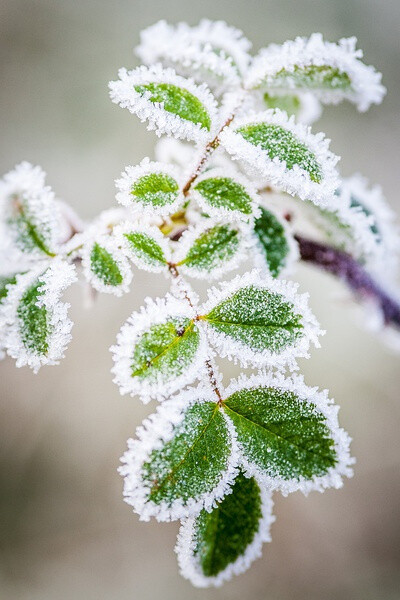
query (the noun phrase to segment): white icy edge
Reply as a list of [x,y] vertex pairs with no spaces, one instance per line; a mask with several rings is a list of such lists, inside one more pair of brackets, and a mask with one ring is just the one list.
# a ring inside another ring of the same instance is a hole
[[138,268],[143,269],[149,272],[157,273],[164,272],[168,269],[168,265],[155,262],[151,260],[147,260],[134,251],[131,244],[125,236],[125,234],[136,233],[142,234],[153,240],[160,248],[167,263],[171,261],[171,253],[170,240],[155,226],[126,221],[114,229],[114,233],[116,241],[126,255]]
[[[129,72],[123,68],[119,70],[120,80],[109,82],[110,96],[113,102],[128,110],[133,114],[137,115],[142,122],[148,121],[147,130],[154,130],[158,136],[165,134],[178,138],[201,143],[213,137],[216,112],[216,101],[206,84],[196,85],[192,79],[178,76],[172,68],[164,69],[159,63],[149,67],[141,66]],[[134,86],[145,85],[151,83],[162,83],[171,84],[185,89],[198,98],[210,116],[211,124],[210,132],[198,123],[193,123],[165,110],[162,103],[154,103],[149,100],[150,92],[143,95],[135,91]]]
[[[32,269],[28,273],[17,275],[16,284],[8,286],[9,293],[0,307],[0,327],[4,329],[4,338],[3,343],[8,355],[15,359],[17,368],[28,364],[36,374],[42,365],[56,365],[64,355],[65,349],[71,338],[72,323],[67,314],[69,304],[60,302],[61,293],[76,280],[75,266],[67,263],[60,258],[55,258],[50,261],[43,262]],[[19,319],[17,315],[18,306],[22,296],[29,287],[38,280],[42,283],[41,287],[42,293],[38,299],[37,306],[46,308],[49,332],[47,341],[48,345],[47,355],[40,355],[26,348],[22,342]]]
[[[337,217],[351,228],[352,241],[344,233],[342,241],[348,250],[356,253],[358,257],[365,258],[368,266],[372,268],[376,266],[383,266],[387,269],[394,267],[399,258],[400,244],[400,235],[399,230],[395,223],[395,215],[384,199],[380,186],[369,187],[367,179],[358,174],[356,174],[348,178],[342,180],[339,190],[340,207],[337,212]],[[366,216],[359,207],[349,207],[352,197],[373,214]],[[370,229],[375,224],[379,232],[378,236]],[[340,236],[340,231],[335,231],[334,237],[336,242],[336,236]]]
[[[19,164],[11,171],[6,174],[0,182],[0,209],[1,217],[4,225],[8,218],[12,216],[12,196],[19,197],[25,212],[33,224],[44,236],[45,244],[50,251],[56,253],[60,236],[60,224],[62,220],[60,208],[50,187],[45,185],[46,173],[38,166],[34,166],[26,161]],[[10,241],[19,247],[17,231],[13,231],[13,227],[7,226],[4,232],[10,237]],[[28,251],[36,258],[43,258],[44,253],[36,247]],[[24,247],[19,248],[24,253]]]
[[[178,265],[179,271],[184,275],[199,279],[214,280],[218,279],[227,273],[239,267],[240,264],[248,258],[250,248],[252,247],[251,228],[248,224],[240,223],[231,224],[222,222],[215,222],[214,219],[204,219],[194,225],[190,225],[175,244],[173,254],[173,262]],[[238,231],[238,246],[236,251],[231,258],[221,263],[210,271],[208,270],[183,264],[179,265],[180,261],[184,260],[195,241],[209,229],[225,225]]]
[[[202,175],[197,178],[195,183],[191,190],[190,194],[197,202],[200,207],[209,215],[223,221],[237,222],[238,220],[248,222],[251,217],[257,217],[261,214],[258,208],[260,201],[256,188],[252,182],[243,175],[232,169],[219,168],[217,167],[206,171]],[[205,180],[216,178],[230,178],[236,183],[243,187],[249,197],[251,206],[252,214],[244,214],[239,210],[235,210],[223,207],[215,207],[209,204],[206,198],[195,188],[199,183]]]
[[[83,237],[83,248],[80,252],[82,259],[83,274],[87,280],[97,291],[107,293],[113,294],[118,297],[129,291],[129,287],[132,280],[132,272],[128,260],[119,247],[117,239],[113,236],[102,234],[92,236],[89,234]],[[122,283],[116,286],[105,284],[94,272],[91,267],[91,254],[93,247],[96,243],[110,254],[116,263],[122,276]]]
[[333,400],[329,399],[327,390],[319,391],[317,387],[307,387],[302,376],[293,375],[288,380],[282,373],[273,373],[261,372],[256,375],[246,376],[242,374],[236,379],[231,381],[225,392],[226,399],[235,392],[245,389],[252,389],[260,387],[272,387],[295,393],[302,402],[314,404],[319,412],[326,418],[325,422],[330,431],[338,461],[334,467],[330,467],[324,476],[315,476],[311,479],[304,478],[287,480],[278,476],[272,477],[266,474],[256,465],[246,458],[244,449],[238,444],[241,449],[243,467],[248,477],[254,476],[271,491],[278,490],[285,496],[292,492],[299,490],[306,495],[313,490],[321,492],[328,488],[340,488],[343,484],[343,477],[352,477],[353,471],[351,467],[356,461],[350,455],[350,445],[351,439],[345,431],[339,426],[338,417],[339,406],[334,404]]
[[[293,270],[293,267],[299,259],[299,252],[298,245],[294,237],[292,228],[288,221],[281,216],[275,207],[267,206],[262,207],[273,214],[276,219],[284,228],[284,234],[290,250],[285,258],[285,263],[278,275],[280,278],[291,274]],[[260,272],[270,274],[269,268],[258,236],[253,229],[252,235],[254,239],[254,244],[251,255],[255,268],[259,270]]]
[[230,422],[223,413],[231,443],[231,452],[225,468],[218,483],[213,489],[197,498],[192,498],[185,503],[179,498],[170,503],[164,501],[158,504],[148,500],[149,488],[144,483],[142,477],[142,467],[148,461],[153,450],[160,450],[165,443],[171,440],[177,427],[182,423],[186,409],[196,403],[217,401],[215,395],[206,387],[200,386],[196,388],[189,388],[157,407],[157,411],[144,421],[136,430],[137,439],[128,439],[128,449],[120,460],[124,463],[119,469],[120,474],[124,477],[124,500],[132,506],[134,511],[140,515],[140,520],[147,521],[153,516],[159,521],[171,521],[198,514],[203,508],[210,512],[222,498],[230,492],[237,474],[238,454],[236,439],[236,433]]
[[224,570],[216,576],[208,577],[202,573],[201,566],[194,554],[196,546],[195,530],[197,517],[190,517],[184,520],[180,528],[175,549],[176,553],[181,575],[188,580],[195,586],[201,588],[214,586],[219,587],[225,582],[231,579],[233,575],[238,575],[246,571],[255,560],[261,557],[263,542],[271,542],[270,528],[275,519],[272,513],[273,507],[273,502],[271,493],[257,480],[260,489],[262,514],[259,524],[259,528],[252,541],[247,547],[244,553],[240,556]]
[[222,282],[219,288],[214,287],[208,290],[208,301],[199,310],[202,315],[206,315],[218,304],[224,301],[233,295],[240,289],[248,286],[252,286],[282,295],[284,300],[292,304],[294,313],[301,315],[301,320],[303,327],[303,335],[294,346],[288,347],[278,354],[274,353],[267,349],[261,352],[256,352],[246,345],[216,330],[205,321],[208,339],[222,358],[226,357],[244,367],[257,367],[262,368],[268,366],[281,370],[287,368],[292,371],[298,369],[296,358],[309,358],[309,349],[312,343],[316,348],[320,348],[318,337],[324,333],[320,328],[318,322],[308,306],[309,294],[298,294],[298,284],[294,282],[274,279],[270,276],[257,270],[253,270],[241,276],[237,276],[229,282]]
[[[286,41],[283,45],[272,44],[262,50],[253,60],[245,81],[245,86],[250,89],[262,86],[274,90],[274,78],[283,69],[290,74],[296,66],[301,68],[311,65],[320,66],[327,65],[347,74],[351,80],[352,91],[334,90],[311,90],[322,102],[336,104],[345,98],[355,104],[361,112],[365,111],[373,104],[379,104],[387,91],[381,83],[381,74],[375,71],[374,67],[365,65],[361,60],[363,54],[361,50],[356,50],[356,38],[342,38],[338,43],[326,42],[320,33],[313,33],[310,38],[298,37],[293,41]],[[295,83],[288,77],[286,90],[296,90]]]
[[131,364],[134,346],[147,331],[154,325],[161,324],[172,318],[180,317],[193,319],[197,316],[196,309],[191,307],[185,299],[168,295],[163,299],[157,298],[153,300],[149,297],[145,299],[145,304],[139,312],[134,312],[122,327],[117,337],[117,343],[109,349],[113,355],[114,364],[112,371],[115,377],[113,381],[118,385],[121,394],[139,395],[145,405],[153,398],[162,401],[173,393],[196,380],[205,377],[205,367],[204,362],[208,355],[208,349],[204,329],[200,323],[195,323],[199,334],[199,345],[193,362],[185,368],[184,372],[179,376],[175,376],[171,379],[166,379],[164,374],[158,372],[158,380],[154,382],[149,382],[144,379],[135,378],[131,377]]
[[[212,22],[207,20],[202,20],[198,26],[192,27],[182,22],[172,26],[162,20],[142,31],[140,35],[141,39],[140,45],[136,47],[135,51],[144,64],[150,65],[159,62],[166,66],[173,66],[181,75],[194,77],[198,81],[210,80],[212,84],[220,87],[222,91],[226,86],[240,85],[240,74],[246,70],[249,63],[250,57],[247,52],[252,46],[239,30],[229,26],[223,21]],[[215,47],[221,52],[214,52]]]
[[[233,122],[232,126],[225,128],[219,136],[221,143],[234,160],[240,160],[247,164],[251,172],[264,178],[266,182],[304,200],[310,200],[323,207],[328,207],[335,202],[334,193],[339,183],[337,170],[335,166],[339,158],[329,151],[329,140],[325,138],[323,133],[311,134],[311,128],[301,123],[296,123],[294,116],[288,117],[286,113],[278,109],[270,109],[259,113],[254,113]],[[280,126],[289,131],[314,154],[321,171],[322,179],[320,183],[312,181],[308,173],[296,165],[290,170],[286,168],[286,162],[276,158],[270,159],[267,152],[247,141],[235,130],[245,125],[263,123]]]
[[172,203],[161,206],[154,206],[151,204],[142,202],[140,198],[135,196],[131,192],[132,186],[145,176],[155,173],[159,173],[164,174],[174,179],[179,187],[181,183],[178,170],[172,165],[151,161],[147,157],[142,160],[140,164],[135,166],[127,166],[119,179],[115,181],[117,189],[116,200],[121,204],[132,209],[133,215],[137,218],[142,215],[150,217],[160,217],[170,215],[177,211],[184,201],[183,195],[177,189],[176,198]]

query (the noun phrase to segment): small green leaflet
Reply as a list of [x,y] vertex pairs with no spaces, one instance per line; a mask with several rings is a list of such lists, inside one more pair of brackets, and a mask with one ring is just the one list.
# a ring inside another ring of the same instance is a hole
[[210,116],[203,105],[197,97],[186,89],[170,83],[148,83],[134,86],[137,93],[145,97],[151,102],[155,104],[162,104],[165,111],[173,114],[186,121],[189,121],[195,124],[200,124],[201,127],[210,132],[211,122]]
[[193,187],[200,194],[202,206],[205,210],[215,209],[219,210],[222,209],[231,213],[240,213],[244,215],[248,215],[252,214],[252,199],[249,195],[244,186],[230,177],[210,177],[202,180]]
[[48,337],[51,332],[49,330],[48,313],[46,307],[37,305],[38,300],[43,293],[43,282],[37,281],[27,289],[21,298],[17,310],[17,314],[20,324],[19,328],[22,343],[28,351],[39,355],[46,355],[48,348]]
[[192,275],[211,274],[214,270],[223,268],[235,255],[238,251],[240,246],[240,233],[237,228],[227,225],[217,225],[213,227],[207,228],[197,237],[197,230],[188,231],[181,241],[182,245],[190,246],[184,257],[177,262],[177,266],[184,266]]
[[263,354],[266,350],[272,354],[278,354],[287,348],[295,345],[303,333],[303,328],[301,315],[296,313],[293,304],[287,301],[281,294],[273,292],[265,288],[260,288],[254,285],[248,285],[239,289],[230,296],[215,306],[204,318],[209,326],[217,333],[227,337],[230,341],[232,353],[237,354],[239,351],[233,342],[237,342],[242,349],[248,348],[255,354]]
[[254,478],[246,478],[243,473],[239,473],[230,493],[223,499],[211,513],[203,509],[195,521],[193,529],[193,559],[200,573],[206,578],[215,578],[232,565],[243,555],[258,533],[262,514],[262,500],[259,486]]
[[284,111],[289,115],[293,115],[297,116],[301,109],[301,101],[299,97],[293,94],[287,95],[275,95],[266,92],[263,96],[264,103],[267,109],[274,109],[278,108]]
[[291,170],[296,166],[308,173],[311,180],[319,184],[322,179],[321,167],[315,155],[304,143],[300,142],[292,132],[277,124],[272,123],[260,122],[239,127],[236,131],[248,142],[264,151],[271,160],[277,159],[282,162],[286,162],[286,169]]
[[166,173],[160,172],[153,172],[138,178],[132,185],[131,189],[132,201],[136,200],[145,205],[150,205],[154,207],[160,207],[169,205],[174,203],[178,196],[179,192],[179,188],[178,184],[174,178]]
[[285,267],[291,250],[287,237],[287,233],[283,225],[273,213],[260,206],[261,213],[260,217],[255,220],[254,229],[261,255],[267,266],[272,276],[277,277]]
[[154,270],[161,270],[168,264],[163,249],[154,237],[154,236],[149,233],[141,231],[131,231],[123,234],[128,243],[127,246],[129,254],[136,263],[140,266]]
[[258,468],[260,472],[272,479],[298,481],[302,479],[310,480],[315,477],[323,477],[338,461],[331,432],[326,423],[327,419],[312,402],[304,402],[294,392],[271,387],[259,387],[252,389],[244,389],[234,393],[223,402],[227,414],[234,424],[245,459]]
[[182,375],[191,364],[196,356],[200,341],[198,328],[190,318],[176,318],[167,320],[163,323],[152,325],[137,341],[133,350],[131,366],[131,377],[141,380],[146,380],[150,383],[165,383]]
[[90,267],[95,276],[106,286],[110,286],[115,287],[121,285],[123,281],[123,276],[117,262],[110,252],[100,245],[99,243],[95,242],[90,253]]
[[50,250],[49,245],[52,240],[52,233],[50,225],[48,222],[38,223],[33,214],[31,216],[30,203],[22,196],[12,200],[12,215],[8,218],[7,223],[13,231],[16,237],[16,241],[19,247],[25,252],[30,252],[33,250],[38,250],[47,256],[54,257],[55,253]]
[[220,500],[225,494],[236,471],[236,458],[232,461],[232,439],[227,419],[222,413],[218,403],[205,399],[201,391],[194,398],[193,389],[182,393],[179,397],[167,401],[158,407],[158,411],[147,420],[144,427],[138,429],[137,434],[139,439],[129,442],[129,448],[121,461],[127,465],[121,468],[121,472],[125,477],[124,493],[126,500],[144,520],[154,515],[160,521],[179,519],[198,512],[203,508],[210,510],[216,500]]
[[350,78],[347,73],[329,65],[308,65],[300,67],[297,64],[290,72],[282,68],[277,74],[272,77],[268,78],[268,85],[270,88],[293,89],[305,89],[325,91],[339,91],[343,92],[350,91],[352,86]]

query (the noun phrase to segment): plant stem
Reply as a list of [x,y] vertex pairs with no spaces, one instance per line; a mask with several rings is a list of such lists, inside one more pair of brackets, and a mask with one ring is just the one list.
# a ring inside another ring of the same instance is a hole
[[381,310],[385,325],[391,324],[400,327],[400,304],[398,300],[390,296],[372,276],[367,272],[363,266],[347,253],[326,244],[304,238],[296,234],[295,238],[299,245],[300,256],[303,261],[311,263],[328,272],[336,276],[347,284],[358,299],[366,299],[373,300]]

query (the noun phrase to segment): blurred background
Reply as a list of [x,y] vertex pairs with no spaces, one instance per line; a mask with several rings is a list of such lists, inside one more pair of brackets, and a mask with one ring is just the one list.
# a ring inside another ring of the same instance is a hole
[[[226,599],[267,600],[400,599],[400,439],[399,358],[358,325],[356,316],[340,285],[326,276],[301,266],[296,274],[303,290],[310,289],[312,306],[327,334],[323,339],[323,348],[302,365],[308,383],[328,387],[341,407],[341,423],[353,437],[353,454],[358,458],[354,476],[342,490],[304,496],[276,497],[276,522],[272,528],[273,543],[265,546],[262,558],[246,573],[218,590],[199,591],[179,577],[173,551],[177,524],[142,524],[121,499],[122,482],[116,470],[127,439],[150,410],[134,399],[120,396],[110,376],[111,358],[108,350],[123,322],[147,294],[164,294],[167,285],[161,278],[137,274],[131,294],[121,300],[102,295],[90,311],[82,309],[83,290],[77,285],[69,294],[75,324],[73,341],[60,367],[44,367],[36,377],[27,369],[17,370],[10,359],[0,364],[0,598],[10,600],[141,600]],[[398,189],[400,123],[398,116],[400,89],[398,45],[400,10],[399,0],[218,0],[154,0],[2,0],[0,4],[0,47],[1,173],[23,159],[42,165],[54,190],[87,218],[114,204],[114,181],[126,164],[134,164],[152,153],[155,137],[136,119],[108,101],[107,82],[116,77],[118,67],[137,65],[131,49],[138,43],[140,30],[161,18],[195,24],[200,18],[223,19],[238,27],[253,41],[255,50],[264,45],[320,31],[330,40],[356,34],[367,61],[382,70],[389,92],[383,104],[360,116],[350,104],[328,109],[314,129],[322,129],[333,139],[332,150],[342,156],[341,169],[346,176],[357,170],[380,183],[393,207],[400,212]]]

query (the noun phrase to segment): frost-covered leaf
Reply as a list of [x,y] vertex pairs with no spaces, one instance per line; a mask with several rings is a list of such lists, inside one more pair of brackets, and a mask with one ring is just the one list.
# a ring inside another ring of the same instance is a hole
[[182,576],[190,580],[197,587],[219,586],[233,576],[245,571],[255,559],[261,556],[262,543],[271,541],[270,526],[274,519],[272,515],[273,502],[270,494],[262,490],[254,477],[248,479],[240,471],[230,492],[210,513],[203,509],[198,517],[190,517],[183,521],[178,537],[176,551]]
[[365,111],[373,104],[380,104],[386,91],[381,84],[381,74],[376,72],[372,66],[367,66],[361,61],[362,51],[356,49],[356,38],[343,39],[337,44],[324,41],[321,34],[314,34],[309,38],[299,37],[282,45],[273,44],[262,50],[254,59],[246,78],[245,84],[248,89],[262,88],[269,90],[282,90],[288,92],[305,89],[311,90],[322,102],[336,104],[345,99],[355,103],[360,111]]
[[17,273],[12,275],[6,276],[0,276],[0,304],[4,301],[7,296],[10,289],[9,285],[10,286],[14,285],[16,282]]
[[171,165],[150,161],[146,157],[140,164],[134,167],[127,166],[120,179],[115,182],[118,190],[116,197],[117,201],[123,205],[132,208],[138,213],[153,216],[162,216],[171,214],[176,211],[183,202],[183,197],[179,190],[178,175],[176,169]]
[[223,404],[227,415],[232,421],[237,432],[238,442],[243,458],[247,475],[257,475],[271,489],[279,489],[285,494],[299,489],[305,493],[311,490],[321,491],[329,487],[342,487],[342,476],[351,476],[353,460],[349,453],[350,438],[339,426],[337,416],[338,409],[327,396],[327,391],[318,392],[316,388],[308,388],[300,377],[286,380],[280,375],[261,375],[248,378],[242,376],[237,382],[232,382],[226,392],[227,397]]
[[157,227],[151,226],[132,225],[128,222],[116,230],[116,235],[120,240],[126,254],[138,267],[151,272],[162,272],[167,268],[170,260],[170,249],[168,240]]
[[221,143],[234,159],[242,161],[254,172],[261,177],[269,184],[298,197],[312,201],[319,205],[325,206],[332,203],[334,193],[338,183],[338,177],[335,166],[338,159],[328,149],[328,142],[321,133],[314,136],[306,126],[295,122],[294,117],[287,118],[287,114],[277,109],[254,114],[234,121],[232,126],[224,129],[220,136]]
[[142,66],[128,72],[124,69],[120,69],[119,74],[120,80],[110,83],[110,96],[113,101],[148,123],[148,129],[155,130],[158,135],[167,134],[178,138],[199,141],[206,139],[210,134],[213,128],[213,123],[216,112],[216,102],[206,85],[196,85],[191,79],[187,79],[176,74],[172,68],[163,69],[160,64],[149,67]]
[[119,470],[125,478],[124,491],[125,499],[145,521],[154,515],[159,521],[173,520],[196,514],[203,508],[210,510],[214,503],[224,497],[233,481],[236,473],[237,457],[235,440],[227,420],[209,390],[205,391],[200,388],[189,390],[160,406],[157,413],[148,419],[137,431],[138,439],[129,441],[129,449],[122,459],[124,466]]
[[311,124],[318,120],[321,115],[321,105],[319,101],[313,93],[303,92],[287,94],[266,92],[263,95],[263,105],[268,109],[279,109],[286,112],[290,116],[294,116],[297,121],[307,124]]
[[257,211],[257,203],[258,199],[256,191],[251,182],[240,176],[235,174],[230,174],[221,169],[214,169],[205,173],[202,177],[198,178],[193,188],[195,198],[202,209],[209,215],[222,219],[235,220],[240,219],[248,221],[250,216]]
[[0,207],[1,217],[13,242],[23,252],[32,254],[37,257],[56,256],[61,218],[59,206],[55,200],[54,195],[50,187],[45,185],[45,174],[39,166],[34,167],[29,162],[23,162],[15,167],[15,169],[6,174],[0,182]]
[[295,357],[307,357],[311,341],[318,347],[318,336],[320,332],[317,322],[307,305],[308,295],[297,293],[297,285],[291,282],[278,281],[256,270],[222,285],[220,290],[214,288],[210,290],[208,303],[202,308],[202,318],[207,324],[207,332],[210,340],[222,357],[237,360],[244,366],[268,366],[296,368]]
[[274,213],[260,206],[261,214],[254,222],[254,233],[257,241],[256,246],[255,261],[257,266],[261,269],[266,268],[273,277],[277,277],[289,267],[298,254],[294,240],[285,223]]
[[204,81],[221,92],[227,87],[240,84],[240,76],[246,70],[250,58],[248,54],[251,44],[238,29],[228,26],[225,22],[202,20],[197,26],[191,27],[184,23],[169,25],[164,21],[160,21],[141,32],[141,43],[136,49],[137,54],[144,64],[151,65],[160,61],[165,67],[173,67],[180,75],[193,77],[199,83]]
[[119,386],[122,394],[140,394],[145,403],[152,397],[163,398],[178,390],[202,376],[206,351],[204,336],[201,326],[195,321],[196,313],[185,301],[170,297],[166,299],[153,301],[147,298],[147,304],[139,313],[133,313],[121,330],[117,339],[117,345],[110,349],[113,353],[115,381]]
[[206,222],[184,232],[179,241],[173,258],[176,265],[182,273],[194,277],[210,279],[219,277],[224,273],[237,267],[240,262],[247,257],[244,251],[245,239],[245,233],[237,226],[229,224],[210,224]]
[[82,263],[85,275],[87,279],[95,289],[101,292],[110,293],[119,296],[128,291],[132,277],[132,273],[127,259],[119,247],[114,237],[103,235],[94,240],[89,239],[85,245],[82,254]]
[[16,359],[17,367],[29,365],[36,373],[43,364],[57,364],[63,356],[67,344],[71,338],[70,332],[72,324],[67,315],[68,304],[60,303],[60,297],[63,291],[76,280],[75,267],[59,259],[54,259],[51,264],[41,265],[24,274],[17,275],[15,283],[8,288],[8,294],[3,300],[0,310],[0,322],[5,325],[5,333],[4,346],[11,357]]

